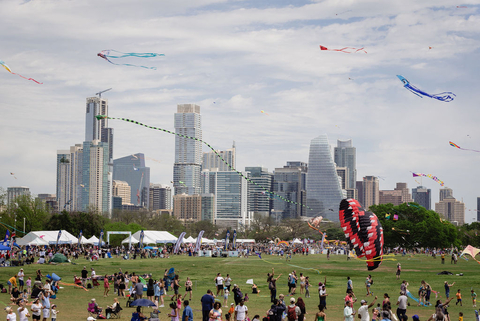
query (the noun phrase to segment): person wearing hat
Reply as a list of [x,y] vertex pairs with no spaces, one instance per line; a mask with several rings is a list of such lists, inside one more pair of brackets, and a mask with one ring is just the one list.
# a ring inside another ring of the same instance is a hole
[[51,307],[51,321],[56,321],[56,315],[60,312],[57,309],[56,303],[55,305],[54,303]]
[[19,284],[19,288],[20,292],[23,292],[24,288],[24,272],[23,268],[21,268],[17,275],[18,277]]
[[5,310],[7,314],[7,321],[16,321],[16,316],[15,311],[14,313],[11,307],[6,307]]
[[294,297],[290,298],[290,304],[287,308],[287,320],[290,321],[297,321],[300,314],[301,314],[301,310],[300,307],[295,304],[296,301]]
[[33,303],[31,306],[32,316],[32,320],[40,320],[43,307],[40,302],[40,300],[39,298],[35,298]]
[[358,310],[358,315],[360,316],[361,320],[362,321],[370,321],[370,316],[368,310],[370,308],[375,304],[378,297],[376,295],[374,299],[369,305],[368,302],[365,300],[361,300],[361,306]]

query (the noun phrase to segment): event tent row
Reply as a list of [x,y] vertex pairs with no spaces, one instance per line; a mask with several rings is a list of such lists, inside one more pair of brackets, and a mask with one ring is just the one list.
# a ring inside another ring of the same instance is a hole
[[[178,238],[166,231],[162,231],[144,230],[144,235],[143,244],[156,244],[161,243],[165,244],[170,243],[176,243]],[[140,240],[141,231],[137,231],[137,232],[126,238],[122,242],[122,244],[139,244]],[[196,243],[197,239],[190,236],[188,238],[184,238],[183,243]],[[202,238],[202,244],[214,244],[215,242],[206,238]]]

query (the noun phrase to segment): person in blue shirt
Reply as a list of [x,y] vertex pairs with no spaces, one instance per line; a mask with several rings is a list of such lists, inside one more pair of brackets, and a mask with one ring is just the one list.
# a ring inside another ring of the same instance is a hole
[[202,316],[203,316],[202,320],[204,321],[208,321],[209,317],[209,313],[212,308],[215,301],[213,294],[213,292],[209,289],[208,289],[206,294],[202,296],[201,300],[202,306]]
[[184,308],[182,316],[182,321],[193,321],[193,311],[191,307],[189,305],[189,300],[184,300]]

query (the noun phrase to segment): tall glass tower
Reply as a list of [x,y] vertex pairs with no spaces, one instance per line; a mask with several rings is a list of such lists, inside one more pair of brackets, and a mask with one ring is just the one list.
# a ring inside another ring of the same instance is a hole
[[202,137],[201,123],[200,106],[193,104],[178,104],[177,111],[174,116],[175,128],[176,133],[182,135],[198,139],[196,140],[190,138],[175,136],[175,159],[173,176],[174,194],[183,194],[192,195],[201,193],[201,185],[200,176],[202,164],[202,145],[201,141]]
[[339,178],[336,171],[336,168],[328,141],[327,135],[324,134],[315,138],[311,141],[309,156],[307,182],[307,205],[314,211],[307,211],[307,216],[315,216],[322,215],[323,217],[332,221],[339,221],[338,210],[340,202],[344,196],[342,190]]
[[352,140],[348,140],[344,141],[340,140],[337,140],[337,147],[334,148],[334,161],[338,167],[346,167],[348,172],[348,180],[347,178],[345,189],[356,189],[356,148],[352,144]]

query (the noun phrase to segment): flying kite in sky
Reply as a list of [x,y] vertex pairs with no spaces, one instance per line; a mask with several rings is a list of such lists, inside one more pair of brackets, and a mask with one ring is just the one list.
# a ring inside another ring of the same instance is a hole
[[448,102],[453,101],[456,96],[454,93],[450,92],[444,92],[437,94],[432,95],[427,93],[412,85],[411,85],[407,79],[400,75],[396,75],[399,79],[404,85],[404,87],[413,93],[423,99],[422,95],[425,96],[441,101]]
[[437,177],[430,174],[416,173],[412,172],[414,178],[415,177],[419,176],[426,177],[433,179],[436,182],[440,184],[442,186],[444,186],[444,182],[438,179]]
[[375,270],[381,263],[383,259],[383,252],[384,240],[383,229],[377,217],[374,213],[365,211],[356,199],[343,199],[340,203],[339,219],[347,241],[351,248],[353,247],[358,257],[366,257],[367,266],[368,270]]
[[364,49],[363,47],[358,49],[356,48],[350,47],[346,47],[339,49],[330,49],[321,45],[320,44],[320,49],[323,51],[338,51],[346,53],[355,53],[359,51],[363,51],[363,52],[367,53]]
[[461,150],[472,151],[476,152],[480,152],[479,150],[468,149],[462,148],[456,144],[450,141],[449,142],[450,146],[457,148]]
[[204,144],[213,151],[218,158],[228,166],[231,170],[236,172],[237,174],[250,183],[256,186],[260,189],[271,194],[285,202],[293,204],[302,206],[311,210],[313,210],[310,207],[304,204],[290,200],[269,190],[263,186],[253,181],[241,172],[237,170],[222,157],[211,145],[201,139],[181,134],[161,128],[156,127],[147,125],[131,119],[123,118],[110,117],[105,115],[96,115],[95,117],[99,120],[103,119],[120,120],[128,122],[142,126],[147,128],[161,131],[184,138],[198,141]]
[[12,72],[10,68],[6,65],[4,61],[0,60],[0,65],[2,65],[6,70],[12,74],[16,75],[27,80],[31,80],[38,84],[44,84],[40,82],[39,82],[32,78],[28,78],[16,73]]
[[16,178],[14,173],[10,172],[11,175],[16,179],[18,178]]
[[310,220],[310,222],[307,222],[310,228],[311,228],[317,231],[323,235],[324,233],[320,230],[319,226],[323,218],[321,215]]
[[261,110],[261,114],[262,113],[268,116],[270,114],[267,113],[263,110]]
[[111,61],[110,59],[124,58],[129,57],[147,58],[151,58],[159,56],[165,56],[164,54],[152,53],[125,53],[114,50],[104,50],[99,53],[96,55],[102,58],[115,65],[122,65],[126,66],[139,67],[143,68],[156,70],[158,68],[154,67],[149,67],[140,65],[128,64],[118,64]]
[[467,254],[471,256],[476,262],[480,264],[480,263],[475,257],[480,251],[480,249],[474,247],[470,245],[468,245],[461,254],[462,255]]

